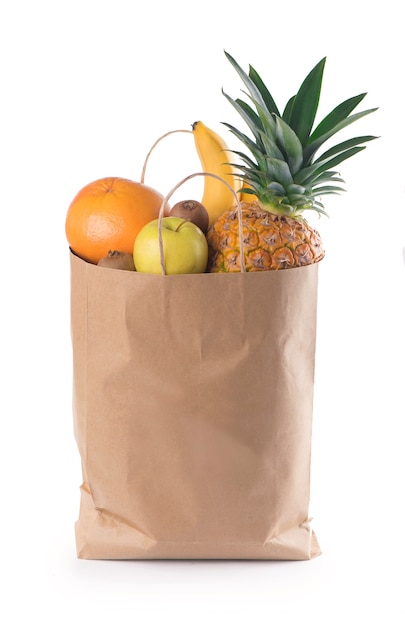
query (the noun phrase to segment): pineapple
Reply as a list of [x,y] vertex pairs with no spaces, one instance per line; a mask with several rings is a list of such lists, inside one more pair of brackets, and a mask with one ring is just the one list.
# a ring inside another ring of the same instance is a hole
[[320,147],[336,133],[360,118],[376,110],[375,108],[352,114],[353,109],[366,97],[364,93],[346,100],[336,107],[313,129],[319,101],[326,58],[322,59],[307,76],[295,96],[291,97],[281,114],[269,91],[255,69],[250,66],[248,75],[238,64],[232,56],[225,52],[228,59],[241,78],[248,92],[249,102],[232,98],[223,91],[224,95],[244,120],[252,136],[247,135],[228,123],[223,123],[250,153],[231,151],[241,159],[241,164],[233,164],[242,180],[241,198],[252,201],[241,202],[242,226],[240,230],[237,208],[232,208],[221,215],[212,226],[207,235],[209,247],[209,272],[240,272],[240,233],[243,233],[244,264],[247,271],[294,268],[320,261],[325,256],[319,232],[305,221],[303,213],[310,210],[327,215],[321,198],[329,194],[338,194],[344,190],[341,185],[344,181],[335,169],[341,162],[366,148],[363,144],[376,138],[372,136],[361,136],[346,140],[327,149],[320,156],[316,156]]

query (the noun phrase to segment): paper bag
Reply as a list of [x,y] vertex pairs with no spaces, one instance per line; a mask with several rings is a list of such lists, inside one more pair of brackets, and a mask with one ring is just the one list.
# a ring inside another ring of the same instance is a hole
[[79,517],[76,526],[77,557],[91,559],[309,559],[321,553],[308,519],[318,265],[294,269],[251,273],[160,276],[102,268],[85,262],[71,253],[71,310],[74,377],[73,406],[75,434],[81,459],[83,476]]

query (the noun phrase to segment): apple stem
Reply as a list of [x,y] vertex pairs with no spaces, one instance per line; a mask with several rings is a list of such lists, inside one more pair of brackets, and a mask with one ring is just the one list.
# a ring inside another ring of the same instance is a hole
[[173,130],[166,133],[161,136],[154,142],[146,156],[142,170],[140,180],[141,183],[144,184],[146,169],[147,164],[150,156],[155,147],[157,146],[159,142],[170,135],[177,133],[185,133],[194,134],[190,131],[185,129],[179,129],[177,130]]
[[174,232],[178,232],[180,228],[181,228],[184,223],[189,222],[189,220],[185,219],[183,219],[178,225],[175,230]]

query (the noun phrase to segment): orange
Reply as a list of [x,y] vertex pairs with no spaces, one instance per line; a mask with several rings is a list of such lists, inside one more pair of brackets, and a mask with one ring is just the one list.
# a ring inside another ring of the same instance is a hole
[[133,247],[135,239],[138,233],[145,224],[157,218],[164,198],[159,192],[141,183],[118,177],[106,177],[90,183],[80,190],[69,206],[66,218],[65,229],[66,235],[69,245],[73,252],[85,260],[95,264],[111,250],[133,253]]

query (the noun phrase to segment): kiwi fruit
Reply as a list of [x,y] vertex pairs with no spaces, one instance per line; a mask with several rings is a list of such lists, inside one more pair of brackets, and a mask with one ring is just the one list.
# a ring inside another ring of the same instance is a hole
[[198,226],[205,235],[207,233],[209,222],[209,215],[205,207],[200,202],[193,200],[183,200],[185,201],[178,202],[173,206],[170,212],[170,216],[182,218],[192,222]]
[[110,250],[107,255],[101,259],[97,264],[99,266],[112,269],[126,270],[135,271],[133,256],[127,252],[123,252],[116,250]]

